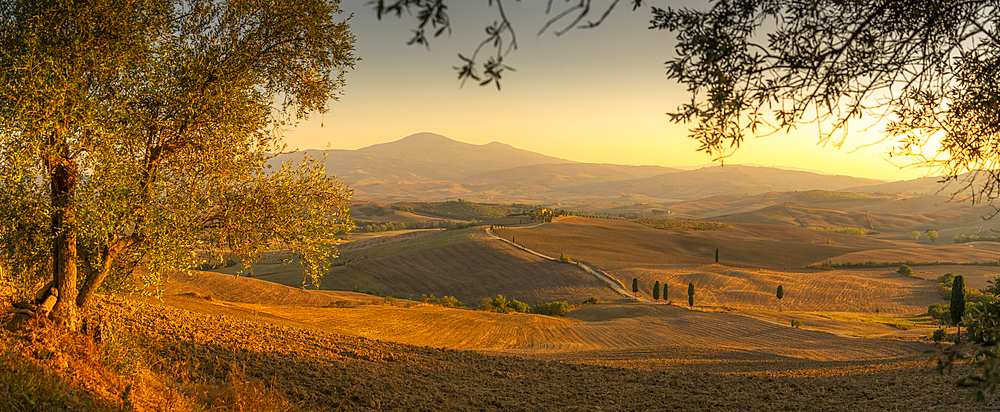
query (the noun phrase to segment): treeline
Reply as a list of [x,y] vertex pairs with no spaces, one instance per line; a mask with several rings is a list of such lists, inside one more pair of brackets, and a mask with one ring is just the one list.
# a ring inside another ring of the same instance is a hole
[[438,204],[431,204],[427,203],[414,206],[412,210],[418,212],[436,216],[464,220],[478,220],[478,221],[502,218],[508,214],[507,211],[497,207],[477,204],[462,199],[452,201],[448,201]]
[[696,220],[664,219],[654,219],[643,218],[633,220],[635,221],[659,229],[676,229],[699,230],[707,230],[725,228],[733,228],[728,224],[719,222]]
[[457,222],[448,220],[442,221],[401,222],[355,221],[356,228],[355,233],[369,233],[389,231],[422,229],[447,229],[451,230],[472,227],[479,223],[474,220],[467,223]]
[[897,267],[902,265],[911,266],[940,266],[945,265],[968,266],[987,266],[1000,267],[1000,261],[993,260],[970,262],[939,261],[929,262],[916,262],[909,260],[904,262],[878,262],[874,261],[860,262],[852,262],[834,263],[829,261],[818,265],[810,266],[814,268],[825,269],[854,268],[880,268]]
[[484,298],[480,303],[480,309],[487,311],[499,313],[527,313],[551,316],[563,316],[576,307],[589,304],[599,303],[598,299],[592,297],[585,301],[580,305],[572,305],[565,301],[557,302],[540,303],[534,306],[512,299],[508,299],[499,294],[493,298]]
[[868,196],[855,193],[820,190],[808,190],[810,191],[800,192],[795,195],[795,199],[810,203],[828,203],[854,201],[885,201],[885,198],[875,198]]
[[861,237],[865,237],[869,235],[874,235],[881,234],[881,232],[873,230],[868,230],[852,227],[842,227],[840,228],[820,228],[816,229],[828,232],[843,234]]
[[1000,242],[1000,237],[996,236],[991,236],[979,237],[978,235],[974,234],[967,235],[963,234],[954,235],[953,241],[957,244],[960,243],[964,243],[980,241],[996,242]]

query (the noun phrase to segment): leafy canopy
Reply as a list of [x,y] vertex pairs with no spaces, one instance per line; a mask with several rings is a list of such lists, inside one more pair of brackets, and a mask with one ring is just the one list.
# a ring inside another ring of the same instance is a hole
[[99,285],[115,291],[157,286],[164,272],[194,266],[210,253],[236,253],[247,265],[268,248],[279,247],[293,251],[305,266],[314,284],[335,252],[333,235],[352,229],[347,210],[350,191],[313,161],[266,170],[268,155],[283,150],[280,130],[315,111],[326,111],[328,100],[336,98],[353,63],[353,38],[335,0],[270,1],[266,0],[97,0],[85,2],[13,0],[0,3],[0,223],[0,264],[10,269],[24,290],[55,275],[57,281],[74,289],[80,273],[80,306]]

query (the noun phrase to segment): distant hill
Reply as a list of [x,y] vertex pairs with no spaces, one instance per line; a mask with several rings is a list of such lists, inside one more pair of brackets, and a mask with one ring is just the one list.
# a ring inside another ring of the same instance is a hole
[[388,159],[400,159],[412,162],[445,164],[464,171],[468,174],[479,172],[546,163],[573,163],[572,161],[544,155],[513,147],[509,145],[497,142],[481,145],[477,145],[460,142],[443,136],[431,133],[418,133],[394,142],[379,144],[356,150],[358,153]]
[[418,133],[393,142],[375,145],[356,150],[306,150],[279,156],[271,163],[280,163],[290,159],[296,161],[307,155],[319,159],[326,155],[326,169],[328,173],[338,176],[351,186],[360,183],[457,181],[473,174],[494,170],[546,163],[573,163],[568,160],[543,155],[495,142],[483,145],[475,145],[456,141],[440,135],[429,133]]
[[489,183],[517,183],[529,185],[537,185],[554,189],[588,184],[646,178],[666,173],[678,172],[680,170],[658,166],[633,166],[609,164],[579,163],[563,163],[561,164],[543,164],[524,166],[508,169],[490,171],[473,175],[462,180],[467,181]]
[[568,188],[563,191],[572,194],[588,194],[593,197],[619,197],[631,195],[639,195],[651,198],[674,200],[684,200],[704,198],[717,195],[738,194],[756,194],[770,192],[804,191],[817,189],[824,190],[838,190],[843,188],[884,183],[878,180],[839,175],[822,175],[815,173],[754,166],[731,165],[710,167],[694,170],[663,174],[647,178],[609,183],[600,183]]
[[355,191],[355,199],[387,202],[453,200],[458,198],[487,203],[631,202],[636,203],[663,203],[705,198],[718,195],[739,195],[812,190],[837,190],[866,187],[886,183],[878,180],[760,166],[734,165],[705,167],[695,170],[650,166],[581,163],[528,151],[497,142],[481,145],[464,143],[434,133],[417,133],[392,142],[375,145],[356,150],[302,151],[278,156],[273,163],[289,160],[297,161],[306,156],[325,158],[326,172],[338,176]]

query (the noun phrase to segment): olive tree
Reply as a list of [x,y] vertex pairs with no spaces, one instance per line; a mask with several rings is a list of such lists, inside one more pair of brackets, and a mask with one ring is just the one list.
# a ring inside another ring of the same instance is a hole
[[82,2],[11,0],[0,3],[0,246],[0,265],[7,267],[23,288],[53,280],[59,297],[52,317],[74,328],[78,323],[77,308],[86,306],[97,290],[158,289],[165,274],[195,266],[208,252],[237,255],[246,268],[268,248],[279,247],[294,252],[307,271],[305,282],[316,283],[336,253],[333,236],[352,229],[347,208],[351,193],[342,183],[324,173],[321,162],[314,160],[267,170],[268,155],[283,150],[280,131],[315,111],[324,111],[343,85],[345,72],[354,66],[353,38],[335,0],[305,0],[290,2],[243,0],[103,0]]

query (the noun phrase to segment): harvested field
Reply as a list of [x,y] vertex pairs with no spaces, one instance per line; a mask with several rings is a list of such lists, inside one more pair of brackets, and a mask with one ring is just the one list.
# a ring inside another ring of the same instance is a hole
[[[341,246],[341,259],[349,263],[335,267],[321,280],[325,289],[354,290],[370,290],[401,297],[418,298],[422,295],[451,296],[470,303],[499,294],[530,304],[557,301],[581,302],[591,297],[607,300],[621,298],[601,281],[573,265],[547,260],[527,253],[485,234],[482,228],[469,228],[464,230],[415,232],[397,236],[358,240]],[[280,265],[263,262],[253,265],[258,278],[292,286],[302,285],[303,273],[301,267],[295,263]],[[218,270],[223,273],[236,273],[237,267]]]
[[[848,262],[861,263],[870,261],[879,262],[902,262],[911,261],[919,263],[947,262],[966,263],[993,261],[1000,259],[1000,242],[973,242],[965,244],[918,247],[911,247],[888,249],[876,249],[849,253],[829,259],[834,263],[844,263]],[[1000,272],[1000,267],[995,270]]]
[[779,271],[732,268],[720,265],[706,265],[687,268],[627,268],[607,271],[621,281],[629,281],[633,278],[639,278],[640,288],[648,298],[655,280],[668,285],[671,299],[680,304],[687,304],[687,284],[694,283],[696,290],[695,301],[698,306],[729,307],[745,310],[778,310],[777,287],[782,284],[785,294],[781,304],[785,311],[878,312],[902,314],[923,313],[931,303],[939,303],[935,283],[894,273],[896,268],[859,269]]
[[519,244],[551,256],[559,256],[562,252],[572,258],[596,265],[602,269],[613,269],[639,266],[698,265],[713,263],[716,248],[721,249],[722,264],[733,266],[775,269],[797,268],[855,251],[896,247],[897,243],[812,230],[770,225],[748,224],[735,224],[733,229],[693,230],[660,230],[629,221],[572,217],[567,217],[545,225],[521,229],[506,228],[496,230],[497,234],[508,240],[513,239]]
[[578,303],[592,296],[605,300],[619,297],[602,282],[573,265],[550,261],[521,251],[501,241],[478,234],[469,241],[355,261],[350,265],[367,273],[372,273],[403,296],[418,297],[422,294],[441,296],[454,296],[461,300],[480,299],[500,294],[531,304],[554,301],[569,301]]
[[[147,346],[152,371],[157,374],[156,387],[176,407],[201,399],[211,408],[213,399],[197,392],[213,383],[265,386],[286,402],[312,410],[461,410],[602,410],[623,411],[667,409],[729,411],[756,410],[807,410],[836,411],[852,408],[919,411],[996,409],[1000,406],[995,399],[983,404],[962,403],[963,392],[929,370],[928,363],[911,357],[878,361],[840,362],[799,361],[741,351],[705,349],[661,345],[640,350],[605,350],[536,356],[556,362],[414,346],[343,336],[307,328],[290,327],[224,315],[197,313],[142,301],[100,302],[100,310],[126,322],[128,334]],[[137,410],[154,410],[164,405],[136,404]],[[132,389],[138,393],[150,390],[146,385]],[[617,367],[596,366],[592,363],[608,363]],[[110,393],[112,403],[121,393]]]
[[[321,308],[273,303],[233,302],[223,300],[224,294],[213,300],[195,299],[190,292],[179,296],[166,296],[166,303],[208,313],[250,318],[278,320],[283,324],[399,343],[518,354],[527,353],[550,353],[649,347],[666,345],[706,347],[753,352],[790,358],[845,361],[895,358],[920,351],[922,345],[911,342],[843,338],[829,333],[798,329],[733,314],[693,311],[678,306],[641,304],[633,302],[586,305],[574,310],[566,317],[517,314],[498,314],[472,310],[443,308],[435,305],[420,305],[408,308],[378,305],[356,305],[346,308]],[[220,277],[217,284],[230,283],[230,290],[246,289],[255,279]],[[273,295],[287,295],[279,290],[286,287],[274,285]],[[328,291],[308,293],[324,296]]]

